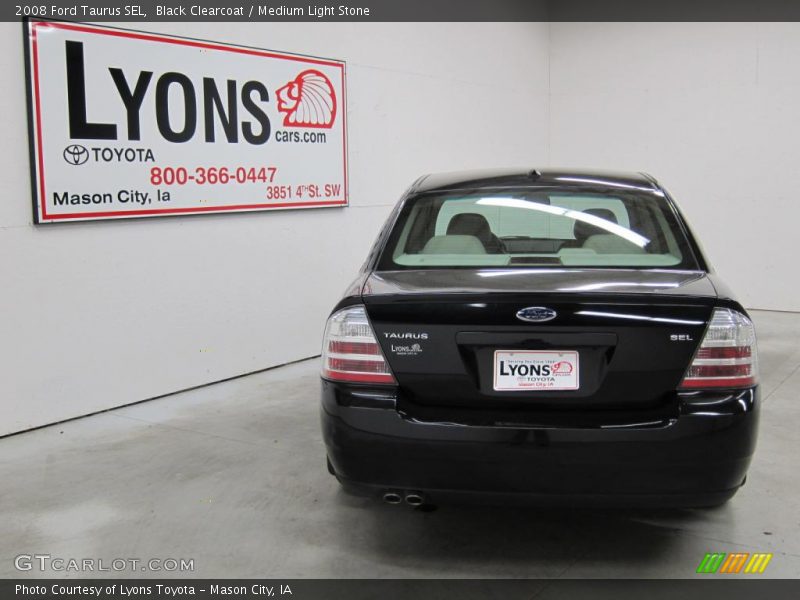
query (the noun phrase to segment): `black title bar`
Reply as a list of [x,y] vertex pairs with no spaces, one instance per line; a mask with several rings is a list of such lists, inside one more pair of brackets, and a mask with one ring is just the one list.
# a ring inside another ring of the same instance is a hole
[[629,598],[659,600],[707,600],[717,598],[729,600],[752,600],[758,597],[772,600],[795,599],[800,597],[800,580],[761,580],[758,576],[736,579],[711,576],[687,580],[480,580],[405,580],[265,579],[261,580],[159,579],[59,579],[0,580],[0,598],[20,600],[83,600],[90,598],[101,600],[124,600],[181,599],[204,600],[227,598],[249,598],[255,600],[421,600],[434,599],[549,600],[619,600]]
[[314,21],[369,22],[427,21],[432,22],[548,21],[555,22],[584,21],[628,21],[800,21],[800,2],[792,0],[335,0],[328,2],[313,0],[141,0],[123,3],[111,0],[13,0],[0,3],[0,20],[11,21],[26,17],[102,22],[197,21],[266,22]]

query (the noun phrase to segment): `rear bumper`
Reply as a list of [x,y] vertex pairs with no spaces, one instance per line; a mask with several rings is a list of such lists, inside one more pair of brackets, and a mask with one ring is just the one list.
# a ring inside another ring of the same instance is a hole
[[403,418],[394,407],[394,389],[322,382],[322,429],[328,455],[338,478],[352,492],[381,496],[388,491],[421,491],[431,503],[462,499],[486,502],[676,506],[703,506],[720,504],[733,495],[743,482],[756,444],[759,404],[757,387],[737,392],[694,393],[680,399],[680,415],[663,423],[584,428],[552,427],[490,427],[420,422]]

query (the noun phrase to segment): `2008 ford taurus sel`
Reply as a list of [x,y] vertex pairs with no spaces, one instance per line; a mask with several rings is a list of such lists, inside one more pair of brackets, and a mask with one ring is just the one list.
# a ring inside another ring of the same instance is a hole
[[709,506],[725,502],[743,485],[756,440],[759,402],[755,333],[747,313],[709,266],[695,238],[668,193],[649,175],[533,170],[429,175],[416,181],[397,205],[370,253],[360,275],[332,311],[323,340],[322,424],[329,469],[347,490],[377,496],[390,503],[429,504],[460,499],[561,503],[586,502],[618,505]]

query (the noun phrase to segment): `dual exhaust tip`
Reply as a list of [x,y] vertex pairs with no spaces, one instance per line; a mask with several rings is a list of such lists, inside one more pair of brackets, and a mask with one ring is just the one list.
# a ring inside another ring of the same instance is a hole
[[402,493],[390,491],[383,494],[383,501],[389,504],[395,504],[393,505],[401,504],[404,500],[408,505],[416,507],[423,505],[425,500],[422,494],[414,492],[407,492],[403,497]]

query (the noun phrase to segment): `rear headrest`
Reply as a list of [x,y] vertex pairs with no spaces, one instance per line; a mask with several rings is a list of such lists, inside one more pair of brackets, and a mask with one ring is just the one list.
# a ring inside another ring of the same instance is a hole
[[492,234],[490,226],[486,218],[482,215],[478,213],[463,213],[455,215],[450,221],[447,230],[447,235],[469,235],[478,238],[484,245],[489,244],[492,240]]
[[[573,232],[575,239],[582,242],[594,235],[608,233],[607,231],[589,223],[579,220],[575,220],[573,227]],[[604,208],[590,208],[581,212],[594,216],[614,224],[618,223],[616,216],[612,210]]]
[[449,235],[435,236],[428,240],[421,253],[424,254],[486,254],[486,251],[482,243],[476,237],[468,235]]

